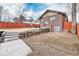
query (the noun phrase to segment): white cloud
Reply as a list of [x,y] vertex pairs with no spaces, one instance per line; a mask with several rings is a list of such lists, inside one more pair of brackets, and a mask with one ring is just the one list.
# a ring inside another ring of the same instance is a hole
[[[59,11],[66,12],[70,22],[71,20],[71,15],[69,11],[67,10],[68,8],[67,4],[68,5],[67,3],[62,4],[64,3],[58,3],[60,4],[54,3],[48,3],[43,5],[46,5],[47,7],[43,9],[38,12],[39,11],[35,12],[33,13],[35,13],[34,16],[35,17],[37,17],[34,19],[38,19],[46,10],[54,10]],[[71,6],[70,5],[70,7],[71,7]]]
[[[27,8],[27,4],[25,5],[24,4],[18,3],[15,4],[15,3],[9,3],[8,5],[7,3],[3,3],[2,4],[0,3],[0,5],[2,5],[4,7],[4,9],[9,11],[9,16],[12,18],[17,16],[18,17],[19,16],[19,12],[22,12],[22,9],[26,7],[27,9],[26,10],[24,15],[26,18],[33,17],[34,19],[38,19],[47,9],[50,9],[50,10],[58,10],[59,11],[67,12],[68,13],[67,9],[66,8],[67,6],[66,6],[68,4],[64,3],[64,4],[56,4],[56,3],[45,3],[43,6],[37,7],[40,10],[34,11],[32,10],[32,8],[29,9],[29,10],[27,10],[28,8]],[[68,15],[69,21],[71,20],[71,15]],[[77,15],[77,22],[79,22],[78,17],[79,14]],[[44,6],[46,6],[45,8]],[[19,10],[19,8],[21,9]],[[3,18],[5,18],[3,17]],[[44,8],[43,7],[44,7]],[[43,8],[43,9],[42,8]]]
[[37,19],[47,10],[56,10],[65,12],[66,10],[65,9],[65,5],[63,4],[49,3],[42,5],[47,7],[44,7],[46,8],[41,9],[41,6],[37,8],[39,9],[40,7],[40,12],[39,10],[32,13],[34,13],[34,18]]
[[[0,4],[2,7],[3,5],[3,15],[7,14],[4,12],[7,12],[8,9],[8,15],[5,16],[8,17],[9,15],[12,19],[14,17],[18,17],[19,15],[20,10],[19,11],[19,7],[20,9],[24,8],[23,6],[25,5],[21,4],[17,3],[19,4],[11,3],[7,4],[9,3],[4,3]],[[4,18],[6,17],[2,17],[2,21],[3,19]],[[6,21],[6,20],[5,19],[5,21]]]
[[34,14],[33,18],[36,20],[37,19],[47,10],[45,9],[35,12],[33,12]]
[[34,14],[32,9],[28,10],[30,11],[26,11],[27,16],[31,16],[30,17],[34,15],[32,14]]
[[[47,10],[48,6],[45,2],[43,6],[38,7],[38,11],[35,11],[33,12],[33,17],[36,20],[37,19]],[[44,7],[44,8],[43,7]],[[43,9],[42,8],[43,8]]]

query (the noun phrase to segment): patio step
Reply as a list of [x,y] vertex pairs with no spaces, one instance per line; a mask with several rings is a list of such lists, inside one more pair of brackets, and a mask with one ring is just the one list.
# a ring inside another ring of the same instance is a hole
[[19,35],[19,33],[17,32],[6,32],[5,34],[6,36],[15,35]]
[[4,39],[5,43],[6,41],[10,41],[19,39],[19,33],[17,32],[5,32],[4,35]]

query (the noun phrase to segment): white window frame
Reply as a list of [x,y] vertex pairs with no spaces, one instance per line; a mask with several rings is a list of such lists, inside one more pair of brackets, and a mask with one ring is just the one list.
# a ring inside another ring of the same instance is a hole
[[51,16],[50,19],[50,21],[52,21],[56,20],[56,17],[55,16]]

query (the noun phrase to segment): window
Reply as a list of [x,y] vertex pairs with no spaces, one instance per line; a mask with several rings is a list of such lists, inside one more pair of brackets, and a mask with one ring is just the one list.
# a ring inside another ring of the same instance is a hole
[[55,16],[51,16],[53,17],[50,17],[50,21],[54,21],[55,20]]
[[48,22],[44,22],[44,24],[48,24]]

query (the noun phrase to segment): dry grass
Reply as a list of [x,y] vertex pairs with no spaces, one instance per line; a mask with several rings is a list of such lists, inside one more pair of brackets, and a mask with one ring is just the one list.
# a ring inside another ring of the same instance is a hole
[[13,32],[24,32],[35,28],[8,28],[10,29],[6,28],[4,29],[0,29],[0,31],[4,31]]
[[61,56],[74,55],[79,55],[78,51],[79,53],[78,48],[79,50],[78,46],[79,48],[79,41],[76,39],[73,40],[72,35],[72,34],[61,32],[62,33],[51,32],[47,32],[49,33],[44,33],[37,35],[32,36],[28,38],[25,38],[24,40],[33,50],[33,54],[31,55],[37,55],[41,56],[39,55],[44,56],[42,55],[49,56]]

